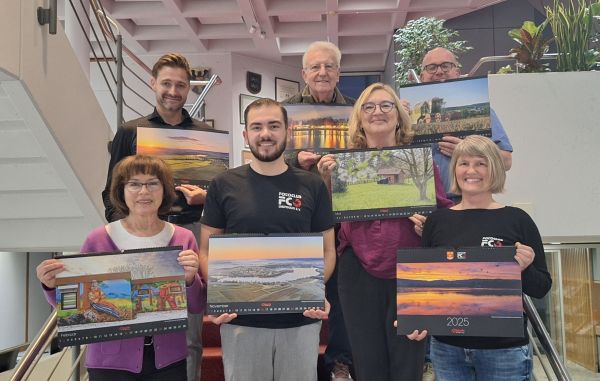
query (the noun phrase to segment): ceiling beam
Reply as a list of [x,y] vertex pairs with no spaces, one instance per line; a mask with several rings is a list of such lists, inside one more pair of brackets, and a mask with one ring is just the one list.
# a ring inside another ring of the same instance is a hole
[[206,45],[198,36],[199,21],[193,18],[189,19],[183,15],[183,5],[181,0],[163,0],[163,3],[167,11],[178,23],[185,37],[191,44],[194,47],[200,52],[205,52],[209,50]]

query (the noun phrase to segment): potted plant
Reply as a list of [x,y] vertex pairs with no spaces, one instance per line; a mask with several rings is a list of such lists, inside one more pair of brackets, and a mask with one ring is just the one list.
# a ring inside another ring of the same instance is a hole
[[554,0],[553,7],[547,6],[546,11],[547,19],[551,25],[557,49],[557,71],[586,71],[594,69],[598,64],[600,52],[592,45],[598,42],[598,34],[594,29],[594,24],[600,17],[600,1],[596,1],[590,4],[588,0],[570,0],[568,5],[564,5],[562,1],[558,0]]
[[444,47],[456,54],[468,51],[474,48],[467,46],[467,41],[452,41],[458,36],[458,32],[448,29],[443,26],[444,20],[431,17],[424,17],[414,20],[408,21],[405,27],[398,29],[395,33],[393,38],[396,45],[396,51],[397,59],[395,64],[396,80],[397,87],[411,83],[408,77],[408,71],[414,68],[418,75],[421,69],[420,67],[422,59],[426,52],[436,47]]
[[517,66],[520,72],[530,73],[550,71],[548,65],[541,62],[543,55],[548,51],[552,38],[544,38],[543,33],[549,21],[548,19],[538,26],[530,21],[525,21],[521,28],[509,30],[508,34],[512,39],[520,44],[519,46],[511,49],[510,53],[517,61]]

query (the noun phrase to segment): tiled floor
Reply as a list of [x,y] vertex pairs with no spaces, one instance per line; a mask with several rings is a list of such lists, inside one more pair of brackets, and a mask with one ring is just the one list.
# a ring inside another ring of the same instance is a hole
[[[572,381],[600,381],[600,373],[595,373],[588,370],[574,363],[567,361],[567,371],[571,377]],[[540,381],[557,380],[553,375],[550,379],[546,376],[538,358],[535,355],[534,360],[534,377],[535,381]],[[547,367],[551,372],[552,370],[548,363]]]

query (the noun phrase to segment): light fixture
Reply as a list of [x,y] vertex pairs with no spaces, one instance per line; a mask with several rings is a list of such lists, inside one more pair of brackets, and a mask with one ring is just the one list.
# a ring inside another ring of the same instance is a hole
[[249,30],[248,30],[250,34],[254,34],[255,33],[257,29],[255,25],[251,25],[249,28]]
[[266,33],[265,31],[261,31],[260,33],[260,37],[261,39],[265,39],[266,37]]

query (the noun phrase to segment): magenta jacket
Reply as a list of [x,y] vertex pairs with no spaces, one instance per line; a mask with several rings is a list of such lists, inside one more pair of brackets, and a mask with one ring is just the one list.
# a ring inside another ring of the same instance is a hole
[[[86,356],[86,367],[93,368],[124,370],[136,373],[141,372],[143,356],[144,336],[129,339],[108,341],[99,343],[88,344]],[[186,358],[187,350],[185,330],[172,333],[154,336],[155,365],[158,370]],[[107,252],[118,251],[118,249],[107,233],[104,226],[94,229],[88,236],[81,249],[81,253]],[[186,287],[188,311],[197,314],[202,313],[206,305],[206,288],[199,275],[196,275],[196,279],[190,286]],[[191,250],[198,252],[196,240],[192,232],[175,225],[175,230],[169,246],[183,246],[184,250]],[[48,289],[42,285],[48,301],[51,305],[56,305],[56,289]]]
[[[351,246],[362,267],[372,276],[384,279],[396,279],[396,253],[399,248],[421,247],[421,238],[414,232],[414,225],[407,217],[398,219],[391,219],[350,222],[342,222],[340,230],[338,234],[339,244],[337,249],[338,255],[342,254],[346,248]],[[438,169],[434,164],[434,171],[436,202],[438,208],[446,208],[452,206],[452,202],[447,199]]]

